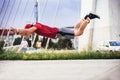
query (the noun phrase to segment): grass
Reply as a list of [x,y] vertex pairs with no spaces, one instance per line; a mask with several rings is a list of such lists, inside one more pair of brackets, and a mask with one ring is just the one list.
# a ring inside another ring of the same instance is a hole
[[103,53],[97,52],[71,52],[73,51],[69,52],[58,52],[50,51],[52,52],[47,51],[49,52],[34,53],[31,54],[27,53],[21,53],[11,52],[7,52],[0,54],[0,60],[70,60],[85,59],[120,59],[120,52],[101,52]]

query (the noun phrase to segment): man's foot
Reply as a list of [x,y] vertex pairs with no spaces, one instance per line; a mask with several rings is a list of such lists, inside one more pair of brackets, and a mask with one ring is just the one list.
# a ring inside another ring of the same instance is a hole
[[101,18],[97,15],[92,13],[90,13],[83,18],[86,19],[87,19],[88,16],[90,19],[95,19],[96,18],[100,19]]
[[88,22],[86,23],[90,23],[90,18],[87,17],[85,20]]

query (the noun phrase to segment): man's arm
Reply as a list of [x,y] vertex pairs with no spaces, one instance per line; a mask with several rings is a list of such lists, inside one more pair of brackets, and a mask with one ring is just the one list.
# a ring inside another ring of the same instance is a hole
[[37,31],[37,28],[33,26],[34,27],[32,27],[28,29],[20,29],[12,28],[13,31],[18,35],[24,36],[28,36],[35,32],[36,29]]

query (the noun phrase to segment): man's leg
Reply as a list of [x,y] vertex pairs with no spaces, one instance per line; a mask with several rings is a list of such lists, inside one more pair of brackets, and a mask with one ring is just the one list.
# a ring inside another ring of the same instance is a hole
[[77,27],[79,28],[74,28],[75,32],[74,31],[75,34],[73,35],[78,36],[82,35],[87,25],[90,21],[90,18],[85,18],[87,19],[81,22],[83,23],[77,23],[81,25],[78,27],[79,26],[74,26]]
[[84,19],[80,20],[74,27],[76,29],[77,29],[81,26],[80,25],[86,20]]
[[100,19],[100,16],[97,15],[92,13],[87,14],[84,18],[85,19],[83,19],[79,22],[78,22],[74,28],[79,28],[82,23],[88,18],[93,19],[97,18]]
[[79,36],[83,34],[84,30],[89,22],[90,22],[91,19],[95,19],[96,18],[100,19],[101,18],[97,15],[92,13],[90,13],[83,18],[85,19],[81,19],[83,20],[78,23],[77,24],[74,29],[75,30],[74,34],[75,32],[75,36]]

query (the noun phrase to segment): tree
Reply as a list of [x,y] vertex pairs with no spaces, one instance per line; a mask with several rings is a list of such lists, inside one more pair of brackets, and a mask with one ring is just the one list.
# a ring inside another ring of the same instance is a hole
[[22,40],[22,37],[17,37],[14,42],[13,45],[20,45]]

